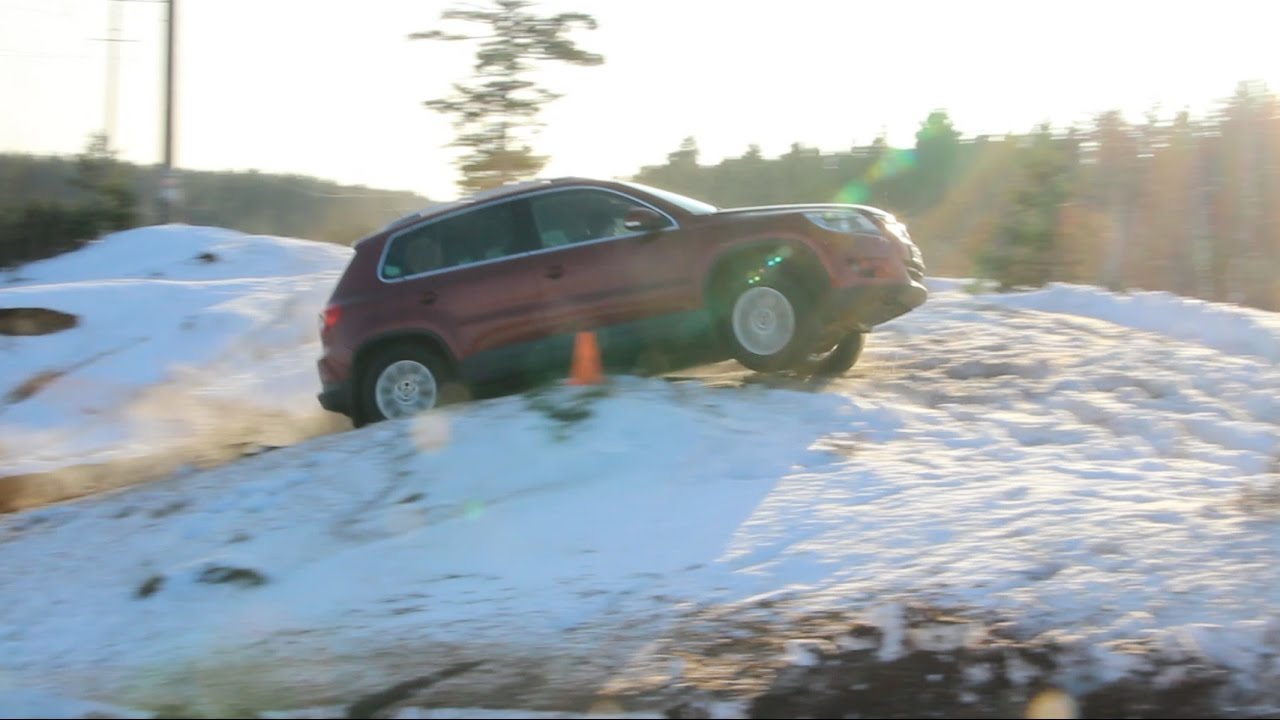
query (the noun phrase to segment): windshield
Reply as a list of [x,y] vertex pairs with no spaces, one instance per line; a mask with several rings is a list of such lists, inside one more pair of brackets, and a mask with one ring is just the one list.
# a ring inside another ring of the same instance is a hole
[[718,208],[710,204],[672,192],[633,182],[623,182],[622,184],[651,194],[677,206],[686,211],[693,214],[709,214],[717,212]]

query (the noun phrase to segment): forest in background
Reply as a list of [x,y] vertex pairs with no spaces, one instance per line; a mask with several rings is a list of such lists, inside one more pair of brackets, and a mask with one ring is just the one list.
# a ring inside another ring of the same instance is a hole
[[[36,259],[71,249],[105,232],[156,222],[153,202],[160,174],[158,167],[137,165],[117,160],[100,137],[93,137],[81,155],[70,157],[0,154],[0,266]],[[408,213],[424,207],[430,201],[415,193],[346,185],[310,177],[247,171],[211,171],[177,170],[184,196],[178,210],[183,223],[224,227],[251,233],[290,236],[347,244]]]
[[1082,126],[1033,128],[1023,133],[965,137],[942,109],[922,120],[913,148],[891,148],[882,138],[838,152],[823,152],[797,142],[779,158],[764,158],[757,147],[713,165],[700,163],[696,138],[688,138],[659,165],[644,167],[636,180],[694,196],[723,207],[806,202],[866,203],[888,209],[903,219],[922,248],[931,275],[993,277],[1007,287],[1040,285],[1048,281],[1081,282],[1117,289],[1167,290],[1186,295],[1280,311],[1280,99],[1265,86],[1245,83],[1201,118],[1183,111],[1167,117],[1153,111],[1139,120],[1104,111]]

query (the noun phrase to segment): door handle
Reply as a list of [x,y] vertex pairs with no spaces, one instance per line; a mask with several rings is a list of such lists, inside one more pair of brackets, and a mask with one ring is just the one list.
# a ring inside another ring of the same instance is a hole
[[424,305],[431,305],[437,300],[438,296],[436,292],[432,291],[424,291],[420,296],[419,302]]
[[546,277],[553,279],[560,279],[564,274],[564,268],[560,265],[553,265],[547,269],[546,274],[545,272]]

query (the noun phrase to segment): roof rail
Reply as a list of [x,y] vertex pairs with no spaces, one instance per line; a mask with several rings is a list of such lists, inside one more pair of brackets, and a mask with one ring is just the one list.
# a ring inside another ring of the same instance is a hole
[[511,183],[475,192],[450,201],[433,202],[426,206],[394,220],[386,225],[383,230],[412,218],[420,216],[429,211],[438,211],[446,207],[456,207],[476,201],[510,194],[524,189],[547,185],[587,181],[591,179],[577,176],[561,176],[550,178],[539,178]]
[[543,177],[510,183],[492,188],[476,192],[459,199],[467,201],[512,193],[523,189],[547,185],[588,181],[592,179],[578,176],[560,176],[556,177]]

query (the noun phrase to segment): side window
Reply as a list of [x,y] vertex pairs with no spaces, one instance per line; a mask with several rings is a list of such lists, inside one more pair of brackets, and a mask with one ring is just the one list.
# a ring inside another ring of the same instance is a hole
[[629,209],[648,207],[642,203],[614,193],[590,189],[576,189],[543,194],[530,198],[530,205],[541,247],[549,248],[607,238],[631,233],[622,223]]
[[432,271],[463,266],[481,261],[501,258],[521,252],[517,224],[514,217],[512,203],[503,203],[447,218],[415,229],[397,236],[392,240],[381,272],[384,279],[407,277]]

